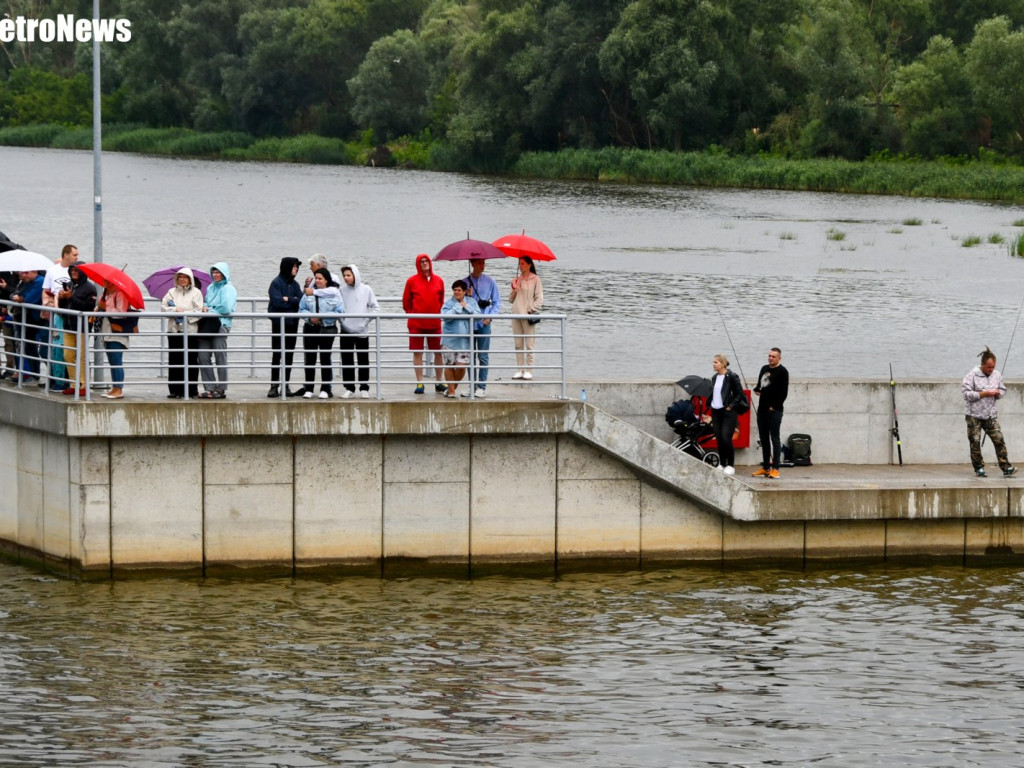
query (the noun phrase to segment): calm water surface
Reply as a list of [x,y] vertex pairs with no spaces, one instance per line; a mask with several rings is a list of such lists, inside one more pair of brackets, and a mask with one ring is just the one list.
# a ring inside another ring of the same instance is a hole
[[[712,354],[730,351],[730,335],[746,378],[755,375],[770,345],[781,346],[793,377],[885,378],[892,361],[898,378],[961,377],[985,343],[993,346],[1007,375],[1024,376],[1024,332],[1009,346],[1024,291],[1024,260],[1010,257],[1006,243],[1019,234],[1024,212],[1019,206],[890,197],[517,180],[394,170],[178,160],[109,153],[104,158],[104,257],[139,277],[183,260],[202,267],[226,259],[242,295],[264,296],[281,257],[326,252],[335,264],[355,261],[379,295],[398,296],[419,252],[433,253],[468,234],[487,241],[521,229],[550,243],[559,261],[541,266],[547,309],[571,315],[569,377],[586,379],[667,378],[709,370]],[[57,255],[63,242],[77,242],[85,259],[92,259],[92,158],[88,152],[0,148],[0,229],[31,249]],[[488,268],[505,286],[514,274],[513,260]],[[439,271],[449,283],[466,272],[446,263]],[[971,235],[983,239],[976,247],[962,247]]]
[[0,564],[0,764],[120,766],[240,765],[651,766],[1018,766],[1024,711],[1024,575],[1018,570],[919,569],[806,573],[694,570],[568,577],[555,581],[521,579],[299,582],[160,581],[76,585]]

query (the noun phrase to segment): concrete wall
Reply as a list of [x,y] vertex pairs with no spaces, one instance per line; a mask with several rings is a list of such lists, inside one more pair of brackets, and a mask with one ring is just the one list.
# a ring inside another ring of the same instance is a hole
[[[571,402],[347,403],[313,411],[301,404],[219,403],[187,408],[165,403],[75,404],[0,390],[0,549],[21,560],[38,562],[70,575],[101,578],[141,569],[205,572],[243,568],[282,574],[325,566],[349,572],[395,575],[425,568],[465,574],[497,569],[551,572],[603,562],[629,567],[653,563],[908,557],[989,558],[1024,550],[1021,495],[961,505],[966,512],[891,506],[876,512],[808,509],[807,503],[762,509],[747,488],[696,462],[684,461],[663,442],[672,437],[663,410],[682,393],[671,384],[587,384],[590,409]],[[797,431],[813,434],[815,463],[888,463],[891,445],[888,383],[794,382],[782,434]],[[958,386],[945,381],[902,384],[897,394],[907,463],[964,463],[966,452]],[[1001,418],[1012,451],[1024,417],[1018,387],[1011,387]],[[868,519],[894,509],[906,519]],[[977,519],[974,509],[992,509],[993,519]],[[750,449],[738,460],[756,462]]]

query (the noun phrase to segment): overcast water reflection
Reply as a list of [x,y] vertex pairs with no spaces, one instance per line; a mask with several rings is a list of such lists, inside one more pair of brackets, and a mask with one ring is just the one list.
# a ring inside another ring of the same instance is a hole
[[665,766],[669,765],[1004,766],[1017,764],[1024,708],[1023,577],[1018,570],[909,569],[833,572],[674,570],[627,574],[570,576],[557,581],[497,578],[468,582],[423,579],[382,582],[375,580],[237,582],[163,581],[75,584],[0,564],[0,765],[11,766],[68,765],[108,766],[263,765]]

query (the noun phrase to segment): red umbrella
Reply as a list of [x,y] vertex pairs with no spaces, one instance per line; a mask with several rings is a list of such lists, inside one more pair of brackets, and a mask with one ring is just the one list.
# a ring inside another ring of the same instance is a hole
[[93,263],[83,264],[74,264],[82,273],[95,282],[101,284],[109,282],[125,294],[130,307],[141,310],[145,308],[145,302],[141,290],[134,280],[122,270],[105,263]]
[[468,238],[451,243],[440,250],[434,258],[435,261],[444,260],[465,260],[480,259],[501,258],[507,255],[493,245],[483,241],[472,239]]
[[522,256],[528,256],[535,261],[551,261],[556,260],[556,256],[546,244],[535,238],[527,236],[523,233],[507,235],[493,241],[493,245],[510,257],[518,258]]

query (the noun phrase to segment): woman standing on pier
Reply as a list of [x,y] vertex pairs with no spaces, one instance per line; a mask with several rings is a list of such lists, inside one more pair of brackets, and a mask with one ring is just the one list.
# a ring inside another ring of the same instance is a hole
[[[532,258],[523,255],[519,260],[520,275],[512,281],[509,299],[512,314],[537,314],[541,311],[543,303],[543,288]],[[529,380],[533,378],[532,369],[534,362],[534,352],[536,325],[540,320],[530,319],[512,319],[512,325],[518,370],[511,378]]]
[[[188,352],[186,361],[185,345],[184,320],[179,317],[168,323],[168,398],[181,399],[185,396],[186,380],[188,384],[188,397],[195,398],[198,394],[197,378],[198,364],[198,339],[197,332],[199,315],[188,317]],[[197,286],[191,269],[184,267],[175,274],[175,283],[161,301],[161,310],[166,313],[201,312],[204,304],[203,294]]]
[[303,340],[305,371],[305,383],[303,397],[308,400],[314,396],[316,365],[318,356],[321,368],[321,384],[320,399],[333,398],[333,367],[331,350],[337,331],[338,318],[334,316],[316,316],[324,313],[341,314],[343,307],[339,287],[326,267],[315,269],[313,283],[305,288],[300,304],[300,312],[303,316]]
[[735,455],[733,444],[733,436],[737,428],[739,410],[747,401],[739,376],[728,369],[729,362],[725,355],[719,354],[713,358],[713,367],[715,374],[712,378],[713,390],[710,400],[711,411],[710,418],[716,438],[720,460],[720,466],[726,474],[733,475],[735,471],[734,467]]

